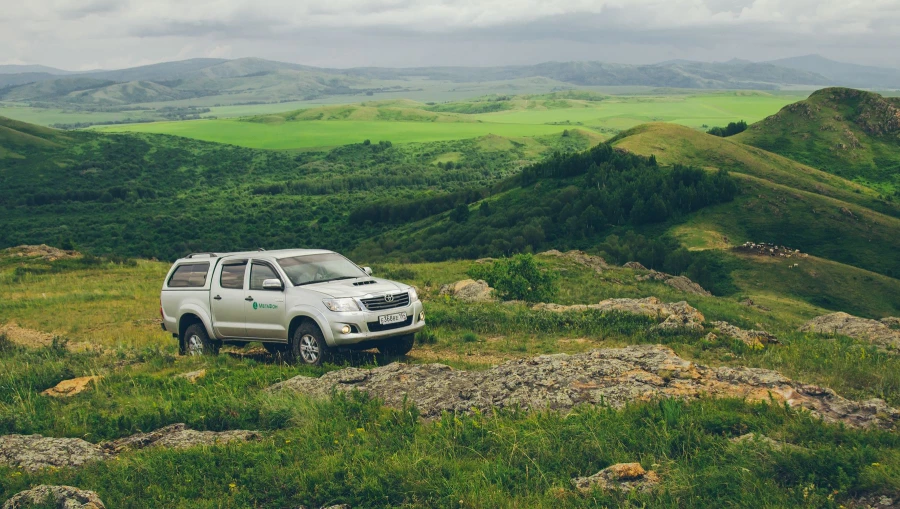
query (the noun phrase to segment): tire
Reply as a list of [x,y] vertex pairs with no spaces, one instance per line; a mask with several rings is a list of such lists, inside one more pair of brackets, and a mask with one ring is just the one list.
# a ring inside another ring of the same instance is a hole
[[183,337],[180,342],[181,355],[217,355],[219,352],[220,344],[210,339],[206,330],[202,323],[194,323],[186,328]]
[[323,335],[318,326],[308,321],[301,324],[295,331],[286,349],[285,353],[288,360],[295,363],[315,366],[319,366],[326,362],[332,361],[333,355],[333,349],[327,345]]
[[378,347],[379,352],[385,355],[392,356],[403,356],[409,353],[414,346],[415,334],[407,334],[409,335],[399,336],[385,340]]

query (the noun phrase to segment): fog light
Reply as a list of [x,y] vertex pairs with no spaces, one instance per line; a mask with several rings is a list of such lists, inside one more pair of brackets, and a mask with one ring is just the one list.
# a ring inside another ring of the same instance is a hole
[[344,334],[349,334],[351,331],[351,327],[348,325],[344,325],[341,330],[341,333]]
[[419,319],[420,322],[424,321],[425,319],[424,311],[422,312],[420,312]]

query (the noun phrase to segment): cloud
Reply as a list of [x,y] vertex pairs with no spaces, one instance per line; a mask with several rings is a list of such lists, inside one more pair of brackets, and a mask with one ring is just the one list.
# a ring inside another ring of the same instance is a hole
[[[573,45],[580,55],[609,55],[613,49],[622,51],[617,61],[662,60],[678,55],[682,58],[768,58],[818,52],[837,57],[858,54],[863,61],[900,63],[900,58],[891,48],[899,44],[896,27],[900,24],[900,0],[379,0],[165,0],[135,2],[116,0],[33,0],[9,5],[0,21],[0,43],[13,52],[5,58],[77,66],[85,62],[165,60],[185,56],[225,55],[270,57],[285,55],[292,61],[318,62],[327,54],[332,66],[354,65],[364,54],[371,65],[409,61],[408,65],[479,62],[486,59],[520,61],[528,56],[508,53],[517,46],[529,48],[535,58],[574,59]],[[479,54],[463,51],[454,55],[450,43],[469,48],[477,41]]]

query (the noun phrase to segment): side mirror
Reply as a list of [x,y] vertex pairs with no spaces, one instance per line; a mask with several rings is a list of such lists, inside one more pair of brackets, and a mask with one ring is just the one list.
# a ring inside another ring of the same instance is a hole
[[272,278],[274,279],[268,279],[264,280],[262,285],[264,290],[283,290],[284,286],[282,282],[278,279]]
[[365,266],[367,267],[363,267],[363,271],[367,274],[365,275],[371,276],[373,272],[371,268],[372,267]]

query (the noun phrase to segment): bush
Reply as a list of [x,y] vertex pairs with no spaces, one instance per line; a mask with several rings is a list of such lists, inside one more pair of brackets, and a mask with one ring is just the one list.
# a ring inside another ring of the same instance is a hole
[[550,301],[556,295],[558,274],[548,269],[544,264],[539,262],[530,254],[520,254],[510,258],[503,258],[489,264],[475,265],[469,269],[468,275],[476,279],[483,279],[492,287],[500,298],[506,300],[521,300],[532,302]]

